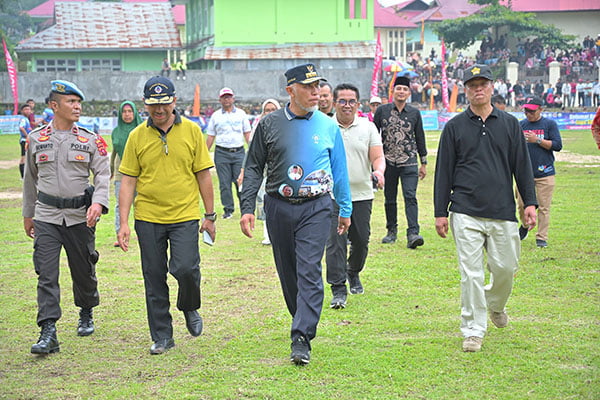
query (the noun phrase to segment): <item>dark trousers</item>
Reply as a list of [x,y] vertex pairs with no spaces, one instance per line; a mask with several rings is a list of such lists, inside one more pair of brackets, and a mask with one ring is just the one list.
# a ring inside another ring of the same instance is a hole
[[88,228],[85,223],[78,224],[68,227],[64,224],[58,225],[34,220],[34,227],[35,233],[33,259],[35,270],[38,276],[37,295],[38,306],[37,325],[48,319],[57,320],[61,317],[59,277],[59,265],[61,249],[64,246],[73,283],[74,302],[77,307],[86,308],[93,308],[99,304],[99,296],[95,268],[99,255],[95,248],[95,228]]
[[235,187],[237,196],[239,202],[239,189],[237,184],[237,180],[243,163],[245,153],[243,149],[233,152],[225,150],[217,146],[215,149],[214,160],[219,181],[220,194],[221,202],[226,213],[234,213],[234,202],[232,190],[232,182]]
[[288,309],[293,318],[291,330],[292,341],[301,335],[310,340],[315,337],[324,299],[321,263],[332,217],[331,197],[325,196],[300,204],[291,204],[267,195],[265,199],[266,219],[275,262],[285,301]]
[[416,195],[418,180],[418,166],[397,167],[387,163],[384,176],[385,180],[384,196],[385,200],[386,229],[397,231],[397,202],[398,184],[400,179],[404,201],[405,213],[407,224],[407,236],[411,234],[419,234],[420,228],[418,222],[418,205]]
[[[336,202],[332,199],[333,212],[329,237],[327,243],[326,250],[327,282],[331,285],[332,291],[335,294],[339,292],[346,293],[346,287],[345,285],[347,273],[360,273],[364,267],[368,253],[368,246],[370,235],[370,220],[372,208],[372,200],[356,201],[352,203],[353,207],[351,219],[351,224],[347,234],[341,235],[337,233],[339,207]],[[347,256],[347,242],[348,238],[350,242],[350,249],[348,259]]]
[[[136,220],[135,227],[140,248],[142,268],[144,280],[148,321],[151,335],[153,341],[173,337],[172,318],[170,313],[169,288],[167,282],[168,271],[178,282],[177,308],[182,311],[190,311],[200,309],[200,259],[198,243],[199,221],[195,220],[172,224],[159,224]],[[167,250],[170,244],[170,258],[167,257]]]

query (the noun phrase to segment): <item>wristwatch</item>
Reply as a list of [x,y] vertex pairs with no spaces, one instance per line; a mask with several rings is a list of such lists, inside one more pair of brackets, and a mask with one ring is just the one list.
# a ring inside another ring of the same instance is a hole
[[216,212],[212,212],[214,213],[205,213],[204,216],[206,220],[213,221],[213,222],[216,221],[217,216]]
[[536,144],[540,145],[542,141],[542,139],[538,138],[537,137]]

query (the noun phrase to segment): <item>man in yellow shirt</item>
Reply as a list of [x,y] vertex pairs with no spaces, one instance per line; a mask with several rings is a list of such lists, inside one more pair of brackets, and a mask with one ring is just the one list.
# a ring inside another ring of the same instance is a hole
[[[198,232],[207,231],[214,241],[215,235],[215,222],[213,186],[209,170],[214,165],[209,155],[200,127],[186,118],[182,118],[175,108],[176,101],[174,84],[167,78],[156,76],[147,81],[144,88],[144,102],[149,115],[148,121],[141,124],[130,133],[119,170],[123,174],[119,199],[120,218],[121,224],[118,234],[119,245],[124,251],[128,251],[130,235],[128,216],[136,191],[134,212],[135,228],[138,237],[145,286],[147,311],[151,336],[154,343],[150,349],[150,354],[162,354],[174,346],[172,320],[169,310],[169,289],[167,283],[167,271],[174,276],[179,284],[177,306],[184,314],[188,331],[194,336],[200,336],[203,326],[202,319],[197,311],[200,307],[200,258],[198,244]],[[200,211],[198,206],[200,193],[205,211],[203,222],[199,230]],[[170,247],[170,260],[166,255]]]

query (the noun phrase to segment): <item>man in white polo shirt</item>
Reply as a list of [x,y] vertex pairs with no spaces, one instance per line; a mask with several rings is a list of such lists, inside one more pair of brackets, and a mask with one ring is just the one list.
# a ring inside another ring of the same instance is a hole
[[212,114],[207,130],[207,146],[210,151],[214,141],[215,147],[214,160],[219,181],[221,202],[224,209],[223,219],[231,218],[234,211],[234,203],[231,184],[234,183],[239,201],[239,190],[237,181],[244,158],[244,141],[248,144],[251,128],[247,115],[242,109],[234,107],[234,93],[230,88],[224,87],[219,91],[219,98],[222,108]]

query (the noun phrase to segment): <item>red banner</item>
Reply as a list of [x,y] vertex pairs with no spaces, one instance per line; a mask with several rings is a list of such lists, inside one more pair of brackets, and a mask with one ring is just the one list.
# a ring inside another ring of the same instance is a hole
[[441,49],[442,83],[442,99],[443,105],[446,110],[449,110],[448,85],[448,81],[446,67],[446,62],[445,58],[446,54],[446,49],[444,40],[442,38],[441,45]]
[[379,82],[379,77],[382,67],[382,62],[383,52],[381,44],[380,33],[381,32],[377,31],[377,39],[375,53],[373,68],[372,79],[370,94],[371,97],[375,96],[379,96],[378,84]]
[[7,48],[4,38],[2,40],[6,63],[11,88],[13,96],[14,106],[14,115],[18,114],[18,90],[17,71],[14,63]]

